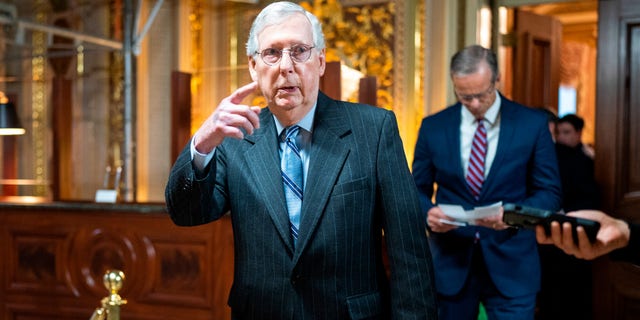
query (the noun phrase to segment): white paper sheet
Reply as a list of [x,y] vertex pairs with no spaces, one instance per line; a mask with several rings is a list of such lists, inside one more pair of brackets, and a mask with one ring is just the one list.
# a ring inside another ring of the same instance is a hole
[[438,205],[444,213],[446,215],[454,219],[459,222],[471,223],[475,220],[489,217],[500,214],[498,213],[502,205],[502,202],[497,202],[488,206],[476,207],[472,210],[465,210],[462,206],[458,205],[446,204],[440,204]]

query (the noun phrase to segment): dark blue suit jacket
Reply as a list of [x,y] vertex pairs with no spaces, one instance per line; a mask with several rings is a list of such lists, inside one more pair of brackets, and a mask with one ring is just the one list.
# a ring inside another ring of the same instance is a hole
[[[217,149],[206,176],[200,178],[194,170],[187,146],[172,169],[166,191],[167,206],[174,223],[181,225],[193,225],[211,222],[229,212],[232,218],[235,251],[234,278],[229,301],[235,319],[435,319],[436,311],[433,269],[419,197],[407,163],[394,114],[384,109],[333,100],[320,92],[315,116],[308,174],[305,187],[298,241],[294,248],[289,232],[289,223],[281,177],[275,121],[269,109],[263,109],[260,115],[260,128],[243,139],[226,139]],[[386,278],[381,243],[383,229],[390,263],[391,279]]]
[[[489,205],[499,201],[512,202],[556,211],[561,207],[561,188],[555,151],[545,116],[540,112],[501,97],[499,141],[495,157],[478,200],[473,197],[465,181],[463,166],[460,153],[460,126],[462,105],[458,103],[424,119],[420,128],[413,165],[413,175],[419,190],[424,213],[438,203],[462,205],[467,210],[477,206]],[[481,240],[479,241],[489,274],[499,291],[506,296],[517,296],[538,292],[540,284],[540,268],[535,235],[532,231],[511,229],[499,231],[482,227],[469,226],[442,233],[431,232],[429,236],[435,267],[437,292],[447,295],[456,294],[462,289],[470,269],[475,232],[479,232]],[[434,190],[434,183],[437,184],[436,204],[431,201]]]

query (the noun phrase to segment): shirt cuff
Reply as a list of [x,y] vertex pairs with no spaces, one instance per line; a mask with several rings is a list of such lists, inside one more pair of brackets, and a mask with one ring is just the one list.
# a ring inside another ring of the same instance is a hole
[[210,152],[206,154],[201,153],[196,150],[195,145],[195,139],[191,139],[190,145],[191,157],[196,169],[201,173],[205,171],[205,169],[212,159],[215,153],[216,147]]

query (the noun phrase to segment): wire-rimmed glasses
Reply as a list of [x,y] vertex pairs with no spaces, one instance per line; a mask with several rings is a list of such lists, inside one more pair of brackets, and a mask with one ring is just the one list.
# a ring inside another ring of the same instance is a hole
[[289,55],[293,62],[300,63],[306,62],[311,56],[311,50],[316,46],[311,46],[300,44],[291,47],[287,49],[268,48],[261,51],[260,52],[256,51],[255,53],[259,55],[265,64],[272,66],[276,64],[280,61],[282,57],[284,52],[288,52]]
[[495,82],[493,82],[488,89],[480,93],[474,94],[460,94],[454,89],[455,94],[456,94],[460,101],[465,102],[471,102],[475,99],[478,99],[479,101],[483,101],[487,99],[491,93],[495,90]]

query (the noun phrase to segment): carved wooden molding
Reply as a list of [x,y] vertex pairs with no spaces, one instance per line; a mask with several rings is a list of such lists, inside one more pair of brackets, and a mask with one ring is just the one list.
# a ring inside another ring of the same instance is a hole
[[197,227],[176,227],[162,210],[155,213],[83,211],[37,210],[9,209],[0,213],[0,257],[2,261],[0,295],[0,319],[36,318],[59,319],[88,319],[103,297],[109,295],[101,280],[106,270],[117,269],[124,271],[127,280],[119,294],[129,302],[122,307],[122,319],[222,319],[231,317],[226,303],[233,276],[233,241],[230,220],[224,217],[221,221]]

